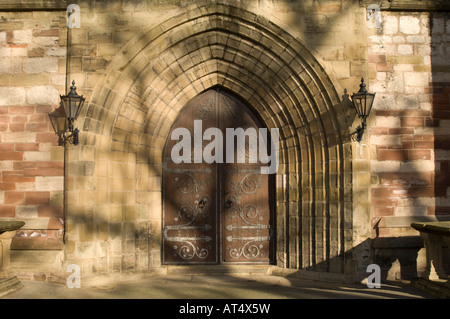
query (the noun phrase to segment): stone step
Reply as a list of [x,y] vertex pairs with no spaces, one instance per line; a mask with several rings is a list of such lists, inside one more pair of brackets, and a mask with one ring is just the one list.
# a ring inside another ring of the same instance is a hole
[[447,281],[433,281],[420,278],[413,283],[414,286],[432,295],[437,298],[446,299],[450,298],[450,283],[447,279]]
[[4,296],[23,287],[23,286],[16,276],[9,276],[11,277],[4,278],[0,278],[0,297]]
[[167,274],[173,274],[200,275],[222,275],[230,274],[246,275],[244,274],[253,275],[264,275],[269,273],[270,265],[237,265],[175,265],[167,266]]

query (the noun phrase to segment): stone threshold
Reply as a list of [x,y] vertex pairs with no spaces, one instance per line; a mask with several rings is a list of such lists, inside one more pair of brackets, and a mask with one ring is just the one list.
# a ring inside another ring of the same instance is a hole
[[450,281],[448,280],[431,280],[423,278],[419,278],[412,283],[415,287],[430,294],[439,299],[449,299],[450,297]]
[[240,265],[232,264],[231,265],[224,264],[220,265],[199,265],[189,266],[185,265],[181,266],[162,266],[161,269],[165,269],[165,274],[168,275],[174,274],[183,275],[181,274],[190,275],[259,275],[276,276],[295,279],[300,279],[338,283],[349,284],[357,283],[357,277],[354,275],[348,275],[335,273],[306,270],[279,268],[281,267],[270,265],[256,265],[244,264]]

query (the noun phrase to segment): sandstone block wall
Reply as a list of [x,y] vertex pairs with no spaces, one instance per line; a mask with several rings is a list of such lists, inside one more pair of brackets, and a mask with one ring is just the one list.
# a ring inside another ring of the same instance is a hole
[[[414,263],[423,252],[418,234],[409,227],[410,222],[419,219],[448,219],[448,197],[449,83],[450,23],[446,13],[435,12],[432,5],[415,2],[414,11],[406,11],[397,0],[396,11],[390,11],[387,2],[381,2],[380,25],[367,23],[366,1],[323,0],[315,1],[230,0],[185,2],[177,0],[151,1],[80,1],[80,27],[67,30],[65,8],[68,3],[41,0],[30,8],[14,0],[0,7],[0,155],[0,218],[30,219],[28,228],[21,231],[15,240],[15,249],[64,249],[64,263],[78,263],[86,275],[133,271],[146,271],[160,267],[162,203],[161,198],[162,151],[171,125],[184,105],[200,92],[214,85],[220,85],[238,94],[256,110],[267,126],[280,128],[282,142],[280,170],[275,179],[276,196],[277,266],[324,271],[340,274],[364,274],[367,263],[382,263],[384,277],[392,278],[415,276],[421,265]],[[76,81],[77,91],[88,99],[77,124],[81,131],[79,146],[58,147],[47,114],[58,106],[60,96],[72,80]],[[359,89],[361,77],[365,77],[369,91],[378,93],[362,143],[353,142],[352,134],[360,123],[351,107],[349,97]]]
[[[372,122],[370,141],[372,151],[370,155],[371,172],[372,235],[379,250],[380,259],[397,263],[397,269],[391,271],[391,276],[398,278],[407,273],[415,275],[416,259],[419,252],[418,242],[413,238],[417,233],[409,227],[411,219],[425,220],[432,216],[444,220],[448,218],[448,189],[447,146],[445,141],[449,139],[448,122],[450,77],[448,73],[450,63],[446,57],[450,49],[449,25],[448,16],[444,13],[433,12],[421,13],[407,13],[383,12],[382,28],[368,34],[368,63],[370,71],[370,89],[377,93],[377,100],[374,106],[375,113]],[[394,249],[401,246],[410,248],[400,253]],[[399,267],[399,258],[403,264],[410,263],[411,267]],[[403,241],[392,241],[399,237],[411,238]]]
[[[78,90],[89,98],[89,105],[83,114],[82,146],[68,149],[67,202],[66,257],[82,265],[85,272],[104,273],[151,269],[161,266],[160,247],[162,210],[161,199],[161,167],[162,151],[171,125],[183,106],[193,97],[213,85],[220,85],[240,95],[255,108],[268,127],[279,127],[282,132],[283,146],[279,173],[276,179],[277,197],[277,264],[283,267],[317,269],[339,273],[355,273],[356,263],[353,259],[352,204],[350,199],[352,146],[346,143],[354,116],[347,103],[340,100],[346,87],[359,89],[360,77],[366,75],[363,52],[364,34],[354,12],[364,12],[360,7],[333,1],[317,6],[313,3],[276,3],[271,1],[227,2],[186,4],[176,1],[157,3],[150,2],[134,6],[115,1],[106,4],[80,3],[81,13],[86,12],[80,28],[69,30],[69,75],[80,85]],[[349,24],[353,34],[342,37]],[[367,208],[361,218],[370,221]],[[358,234],[363,242],[368,236]],[[336,53],[329,53],[330,45]]]
[[48,115],[59,103],[59,94],[64,94],[65,88],[66,58],[66,49],[65,14],[58,12],[33,11],[21,12],[1,11],[0,28],[0,217],[23,220],[27,223],[16,235],[12,248],[20,252],[47,250],[63,251],[64,212],[63,204],[64,196],[64,149],[57,145],[57,140],[50,123]]

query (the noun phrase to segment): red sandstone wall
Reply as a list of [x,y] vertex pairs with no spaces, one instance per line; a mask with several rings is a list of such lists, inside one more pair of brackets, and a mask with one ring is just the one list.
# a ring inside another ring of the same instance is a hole
[[13,243],[13,249],[60,249],[62,240],[63,198],[64,154],[63,148],[57,145],[57,140],[47,114],[58,106],[60,94],[64,94],[65,82],[65,39],[65,14],[45,12],[1,12],[0,31],[0,218],[15,218],[27,222]]

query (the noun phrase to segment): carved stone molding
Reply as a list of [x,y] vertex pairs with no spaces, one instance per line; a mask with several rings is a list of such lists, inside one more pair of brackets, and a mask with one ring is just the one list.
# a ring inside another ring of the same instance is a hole
[[378,4],[381,10],[386,11],[442,11],[450,11],[450,2],[446,0],[360,0],[360,6],[366,7],[372,4]]
[[50,11],[65,11],[70,2],[66,0],[10,0],[4,1],[0,4],[0,11],[37,11],[41,10]]

